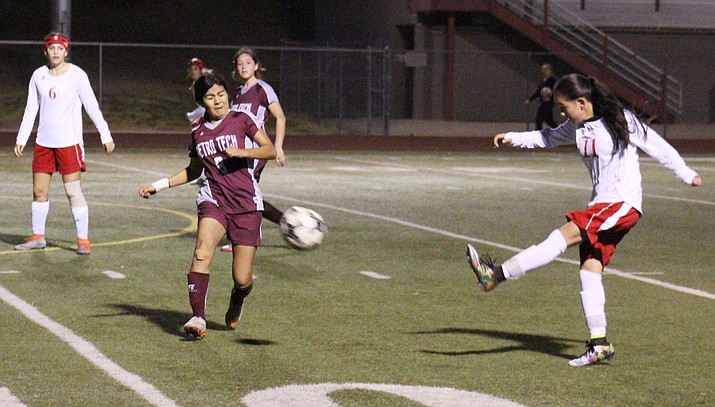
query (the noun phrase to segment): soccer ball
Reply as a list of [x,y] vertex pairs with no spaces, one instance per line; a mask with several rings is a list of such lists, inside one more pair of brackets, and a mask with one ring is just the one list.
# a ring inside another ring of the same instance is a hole
[[547,87],[543,87],[540,92],[540,96],[542,101],[547,102],[551,100],[553,95],[553,92],[551,88]]
[[280,227],[283,237],[292,248],[305,250],[314,248],[321,244],[327,232],[327,226],[322,216],[313,210],[298,206],[293,206],[284,212],[280,220]]

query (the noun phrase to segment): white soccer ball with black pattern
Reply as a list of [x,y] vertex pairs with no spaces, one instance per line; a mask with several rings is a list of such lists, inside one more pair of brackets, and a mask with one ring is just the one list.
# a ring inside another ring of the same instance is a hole
[[284,212],[280,220],[280,228],[283,236],[289,245],[297,249],[307,250],[312,249],[321,244],[324,239],[327,232],[327,226],[322,216],[315,211],[304,207],[294,206]]

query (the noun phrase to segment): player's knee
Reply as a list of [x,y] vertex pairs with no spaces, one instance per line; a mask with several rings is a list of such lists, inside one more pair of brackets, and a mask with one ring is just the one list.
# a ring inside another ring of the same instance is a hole
[[194,253],[194,259],[198,261],[202,261],[206,260],[209,256],[210,252],[207,250],[203,248],[197,248]]
[[70,202],[70,207],[75,208],[87,206],[87,203],[83,194],[81,187],[80,181],[72,181],[64,184],[66,195]]

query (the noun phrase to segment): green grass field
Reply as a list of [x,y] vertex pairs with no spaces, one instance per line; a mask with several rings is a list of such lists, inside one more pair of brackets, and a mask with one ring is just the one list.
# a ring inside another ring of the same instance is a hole
[[[14,252],[12,247],[30,233],[31,156],[16,160],[8,148],[1,154],[0,303],[0,405],[55,406],[394,406],[715,406],[713,342],[715,330],[715,157],[687,157],[688,163],[704,177],[704,187],[693,188],[680,184],[669,171],[650,159],[643,162],[645,216],[621,244],[605,280],[610,339],[618,350],[614,361],[585,368],[568,367],[568,360],[581,354],[588,335],[581,311],[576,247],[569,250],[561,259],[489,294],[479,291],[463,251],[467,242],[503,262],[521,248],[537,243],[563,222],[565,212],[585,206],[590,195],[589,179],[576,154],[511,151],[460,153],[290,152],[285,169],[269,164],[260,183],[268,200],[279,207],[306,206],[321,212],[330,228],[325,242],[317,250],[305,252],[288,249],[274,224],[265,224],[255,268],[256,282],[237,332],[222,329],[231,286],[229,254],[215,254],[207,307],[208,333],[202,342],[184,342],[180,327],[191,317],[185,283],[195,238],[195,185],[172,188],[144,201],[136,194],[139,186],[183,167],[188,161],[182,146],[172,150],[118,150],[112,157],[90,149],[83,187],[90,205],[92,256],[74,254],[75,234],[59,177],[53,179],[46,251]],[[107,272],[121,273],[124,278],[111,278]]]

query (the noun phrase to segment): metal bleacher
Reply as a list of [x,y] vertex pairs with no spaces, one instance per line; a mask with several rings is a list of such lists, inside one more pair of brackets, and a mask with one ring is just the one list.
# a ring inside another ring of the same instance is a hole
[[682,113],[682,83],[662,69],[639,55],[587,21],[557,3],[546,0],[410,0],[410,8],[415,11],[481,12],[492,15],[584,74],[596,76],[621,98],[633,107],[657,120],[671,121],[674,116]]

